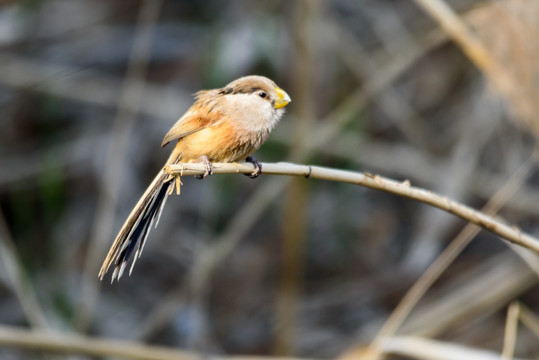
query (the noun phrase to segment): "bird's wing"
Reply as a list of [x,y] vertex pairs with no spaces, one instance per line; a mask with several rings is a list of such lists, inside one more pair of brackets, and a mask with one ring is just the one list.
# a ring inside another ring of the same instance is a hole
[[162,148],[170,142],[174,140],[179,139],[208,127],[214,125],[222,119],[222,114],[216,110],[212,103],[215,95],[212,91],[202,91],[197,94],[197,101],[193,105],[172,127],[165,136],[162,142]]
[[201,115],[194,112],[189,111],[178,120],[168,132],[165,136],[162,142],[162,147],[163,147],[173,140],[180,139],[188,135],[201,130],[211,125],[211,117]]

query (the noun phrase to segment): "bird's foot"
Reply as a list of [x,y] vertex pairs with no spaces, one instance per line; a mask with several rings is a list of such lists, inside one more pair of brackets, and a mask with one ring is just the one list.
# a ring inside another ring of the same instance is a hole
[[262,164],[255,158],[251,156],[248,156],[245,161],[254,165],[255,169],[254,170],[251,174],[244,174],[250,178],[254,178],[253,179],[259,176],[262,172]]
[[205,171],[204,174],[200,175],[196,175],[196,178],[201,179],[203,179],[210,175],[212,175],[213,171],[212,163],[210,161],[208,157],[204,155],[199,158],[197,162],[199,162],[203,163],[205,167]]

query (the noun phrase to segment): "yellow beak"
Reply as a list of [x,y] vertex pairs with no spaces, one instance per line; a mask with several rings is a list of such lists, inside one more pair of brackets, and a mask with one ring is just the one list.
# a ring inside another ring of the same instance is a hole
[[285,91],[278,87],[275,87],[275,91],[277,95],[277,99],[275,101],[274,107],[277,109],[282,108],[286,106],[291,102],[291,98],[289,96]]

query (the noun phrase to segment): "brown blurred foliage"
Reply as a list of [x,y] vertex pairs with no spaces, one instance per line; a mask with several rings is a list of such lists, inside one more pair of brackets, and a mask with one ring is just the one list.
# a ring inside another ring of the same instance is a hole
[[539,42],[537,38],[539,31],[539,2],[532,0],[510,0],[506,1],[498,1],[478,8],[470,12],[467,17],[468,21],[472,24],[479,38],[517,85],[518,91],[507,90],[508,103],[514,112],[513,119],[532,131],[535,136],[539,136],[539,83],[539,61]]

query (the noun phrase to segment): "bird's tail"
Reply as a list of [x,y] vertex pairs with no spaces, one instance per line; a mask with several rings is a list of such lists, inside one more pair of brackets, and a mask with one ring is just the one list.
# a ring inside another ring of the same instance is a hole
[[[133,270],[134,265],[136,261],[140,256],[152,226],[157,226],[162,211],[175,180],[166,172],[164,166],[153,180],[139,200],[133,209],[120,230],[113,243],[99,272],[99,278],[102,280],[112,264],[115,264],[111,282],[115,279],[119,279],[123,274],[129,260],[134,251],[133,259],[129,273]],[[167,163],[171,163],[171,158]]]

